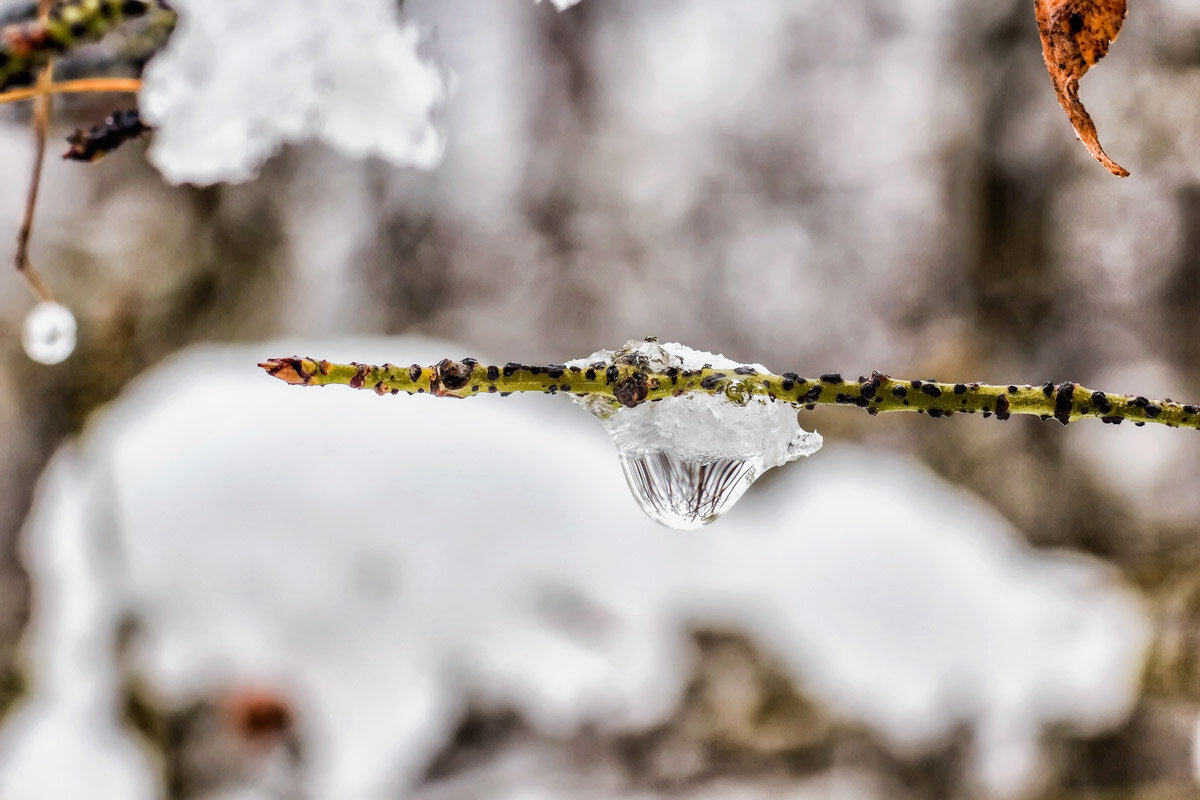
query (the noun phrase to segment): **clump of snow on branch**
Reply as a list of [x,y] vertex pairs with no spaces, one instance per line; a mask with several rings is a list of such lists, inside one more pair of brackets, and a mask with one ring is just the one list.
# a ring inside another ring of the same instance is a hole
[[[580,0],[550,0],[555,7],[560,11],[566,10],[580,2]],[[540,4],[543,0],[536,0]]]
[[822,445],[822,436],[801,429],[794,406],[750,394],[737,379],[736,369],[747,367],[761,373],[770,372],[761,364],[742,364],[718,354],[695,350],[684,345],[648,339],[642,342],[630,341],[618,351],[602,350],[568,364],[582,368],[602,362],[633,365],[657,372],[698,370],[709,367],[728,371],[730,381],[724,393],[692,392],[628,408],[601,397],[574,398],[601,420],[612,439],[632,493],[645,512],[661,524],[678,529],[693,529],[714,521],[731,508],[757,478],[770,469],[816,452]]
[[169,181],[202,184],[245,181],[254,177],[261,163],[286,143],[317,139],[352,157],[376,156],[397,165],[432,169],[441,159],[445,139],[432,117],[448,91],[445,73],[420,54],[421,34],[415,26],[400,21],[394,0],[276,0],[270,3],[245,3],[229,0],[175,0],[180,22],[168,45],[148,66],[140,101],[145,118],[157,129],[149,157]]
[[[796,408],[787,402],[776,403],[760,396],[752,396],[746,391],[745,396],[734,399],[718,393],[693,392],[656,403],[643,403],[632,408],[597,409],[595,398],[581,398],[580,403],[602,419],[618,421],[621,427],[610,426],[619,449],[659,450],[671,449],[690,459],[703,461],[715,458],[760,458],[767,468],[780,466],[799,457],[790,445],[796,436],[804,433],[798,424]],[[581,367],[604,360],[639,364],[658,373],[673,368],[683,371],[711,368],[728,371],[732,395],[739,393],[735,370],[746,366],[762,374],[771,372],[765,365],[735,361],[722,355],[701,351],[676,343],[649,341],[630,342],[618,351],[604,350],[568,363]]]

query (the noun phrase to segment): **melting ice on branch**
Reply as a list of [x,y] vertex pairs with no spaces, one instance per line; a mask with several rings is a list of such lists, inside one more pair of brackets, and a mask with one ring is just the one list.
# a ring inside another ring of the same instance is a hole
[[171,0],[180,20],[170,42],[146,69],[140,108],[157,133],[149,157],[169,181],[201,184],[252,179],[261,163],[285,143],[317,139],[352,157],[376,156],[400,166],[434,167],[441,159],[444,141],[431,116],[447,92],[443,72],[418,54],[419,30],[399,20],[395,0],[274,0],[268,3],[246,3],[239,0]]
[[[822,436],[801,429],[794,406],[738,391],[736,379],[721,394],[689,393],[628,407],[590,395],[576,400],[601,420],[613,441],[631,491],[646,514],[667,527],[695,530],[725,514],[763,472],[818,451],[822,445]],[[683,371],[710,367],[733,370],[743,366],[722,356],[699,351],[678,344],[651,340],[630,343],[616,352],[605,350],[566,365],[584,368],[597,363],[634,366],[660,373],[672,368]],[[748,365],[757,372],[769,372],[762,365]]]

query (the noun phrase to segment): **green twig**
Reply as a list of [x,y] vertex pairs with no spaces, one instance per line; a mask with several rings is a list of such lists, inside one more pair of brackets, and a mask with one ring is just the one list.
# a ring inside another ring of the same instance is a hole
[[341,364],[305,358],[274,358],[259,365],[274,377],[298,385],[341,385],[374,390],[379,394],[400,393],[461,397],[492,393],[541,392],[600,398],[628,407],[693,392],[723,394],[734,402],[744,403],[753,395],[812,409],[817,405],[847,405],[860,407],[871,414],[894,411],[914,411],[942,418],[958,413],[976,413],[1003,420],[1015,414],[1033,415],[1066,423],[1083,417],[1116,424],[1129,420],[1139,427],[1147,422],[1200,430],[1200,407],[1170,401],[1151,401],[1144,397],[1094,391],[1073,382],[1000,386],[975,383],[946,383],[929,380],[904,380],[877,373],[851,381],[830,373],[811,380],[789,372],[779,376],[747,368],[654,371],[635,365],[600,361],[588,366],[483,365],[472,359],[446,360],[431,366]]
[[163,6],[150,0],[63,0],[53,6],[47,19],[16,23],[5,26],[0,33],[0,90],[16,85],[32,84],[35,71],[43,67],[53,59],[86,44],[98,41],[110,32],[131,19],[141,17]]

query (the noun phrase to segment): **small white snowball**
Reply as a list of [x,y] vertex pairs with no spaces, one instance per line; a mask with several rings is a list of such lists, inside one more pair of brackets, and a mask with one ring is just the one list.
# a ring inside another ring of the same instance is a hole
[[76,320],[70,310],[56,302],[46,301],[35,306],[26,317],[23,324],[22,343],[26,354],[34,361],[49,365],[60,363],[70,356],[75,349],[77,328]]

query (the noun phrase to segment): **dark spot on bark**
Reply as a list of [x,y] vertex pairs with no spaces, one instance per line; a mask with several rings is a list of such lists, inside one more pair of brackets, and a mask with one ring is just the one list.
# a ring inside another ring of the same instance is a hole
[[595,369],[589,367],[584,374],[587,380],[594,380],[596,376]]
[[942,393],[940,389],[932,383],[922,384],[921,390],[923,393],[931,397],[939,397]]
[[381,396],[387,393],[387,391],[384,387],[382,381],[378,381],[374,387],[376,394]]
[[1065,382],[1057,386],[1055,397],[1055,404],[1054,417],[1061,423],[1065,425],[1069,423],[1072,410],[1076,384],[1069,382]]
[[1054,393],[1055,387],[1053,383],[1048,381],[1042,385],[1042,390],[1044,394],[1047,398],[1052,397]]
[[739,366],[734,369],[735,374],[742,375],[753,375],[757,372],[754,368],[747,366]]
[[633,408],[646,400],[649,389],[646,374],[636,371],[617,382],[613,389],[614,397],[624,406]]
[[515,362],[507,362],[503,369],[503,375],[506,377],[511,377],[517,370],[521,369],[521,365]]
[[711,391],[715,389],[720,381],[725,379],[727,376],[723,373],[713,373],[703,378],[700,383],[701,388],[705,390]]
[[955,384],[953,390],[956,395],[961,395],[966,393],[967,389],[966,384],[959,383]]
[[892,392],[894,396],[898,398],[902,398],[906,397],[907,393],[907,388],[902,385],[897,385],[892,388]]
[[1112,410],[1112,406],[1104,392],[1096,391],[1091,396],[1091,402],[1095,405],[1096,409],[1102,413],[1106,413]]
[[784,391],[791,391],[796,386],[793,380],[785,378],[781,383],[781,386]]
[[943,411],[936,408],[932,408],[928,410],[929,417],[934,418],[938,418],[943,416]]
[[493,365],[487,367],[486,374],[488,381],[494,381],[498,379],[500,374],[500,371],[498,367]]
[[613,365],[606,370],[606,382],[609,383],[616,381],[619,376],[619,370],[617,366]]
[[349,385],[353,388],[363,388],[366,377],[370,370],[370,365],[354,363],[356,370],[355,375],[351,377]]
[[437,380],[448,390],[457,390],[463,388],[471,378],[473,371],[472,365],[465,362],[459,362],[443,359],[436,367]]
[[1079,12],[1073,12],[1068,18],[1069,30],[1072,36],[1079,34],[1084,29],[1084,20],[1082,16]]
[[1018,392],[1018,387],[1015,385],[1009,385],[1007,388],[1008,393],[1014,394]]
[[409,367],[408,372],[410,381],[415,382],[419,380],[421,376],[422,370],[421,366],[414,364]]
[[566,369],[564,365],[549,365],[546,370],[548,375],[553,379],[561,378]]
[[1100,418],[1102,422],[1108,424],[1120,424],[1123,420],[1123,418],[1119,416],[1104,416]]
[[842,376],[838,373],[827,373],[820,376],[820,380],[825,383],[833,384],[842,382]]
[[1011,415],[1009,411],[1010,405],[1009,399],[1006,394],[1001,394],[997,399],[995,413],[997,419],[1004,420],[1009,419]]
[[1189,404],[1183,406],[1183,411],[1188,414],[1200,414],[1200,407],[1193,405]]
[[814,385],[803,397],[804,400],[810,403],[814,403],[819,400],[822,393],[822,388],[818,385]]

